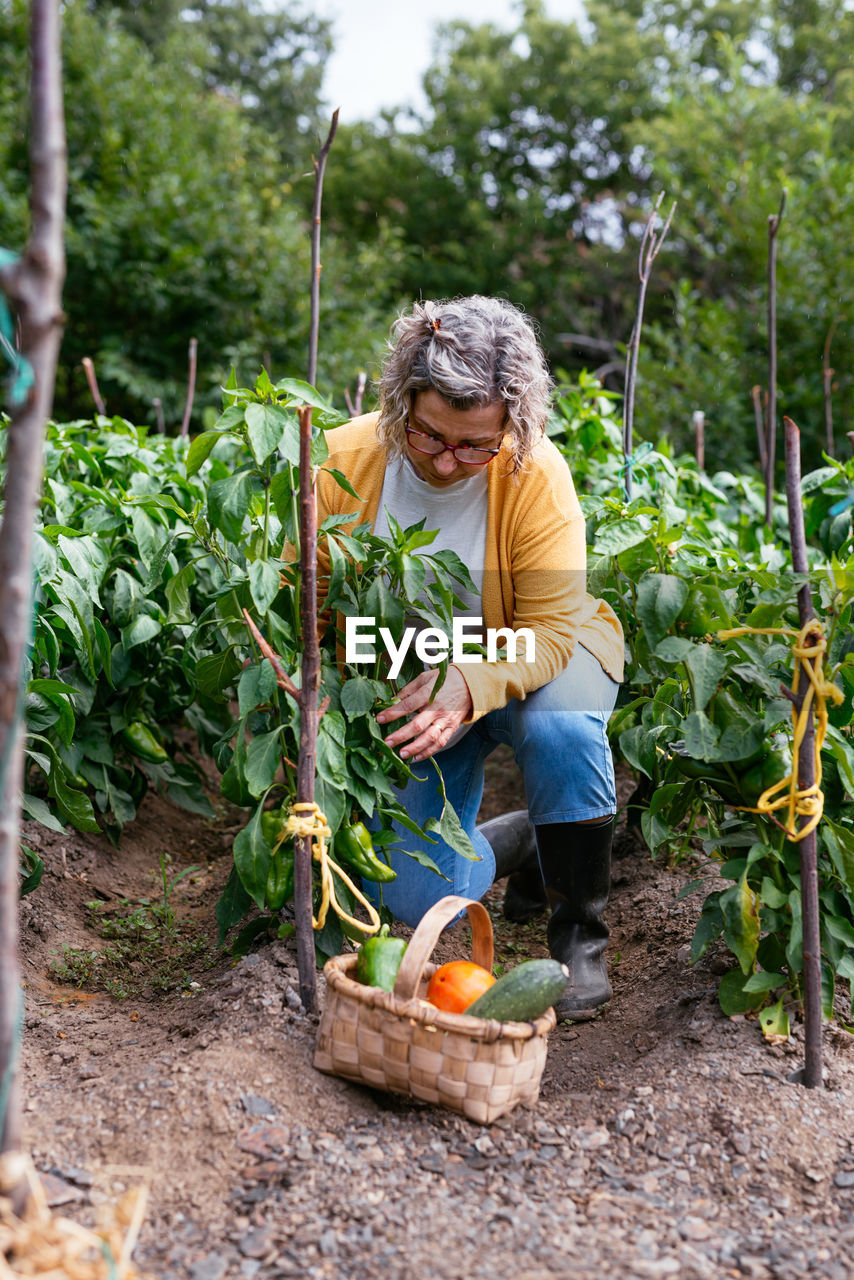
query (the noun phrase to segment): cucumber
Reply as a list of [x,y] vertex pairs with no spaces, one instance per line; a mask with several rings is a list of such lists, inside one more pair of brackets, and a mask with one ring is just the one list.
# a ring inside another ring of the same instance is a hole
[[553,959],[541,959],[524,962],[501,977],[464,1012],[468,1015],[501,1021],[532,1021],[547,1011],[563,993],[569,976],[566,966]]

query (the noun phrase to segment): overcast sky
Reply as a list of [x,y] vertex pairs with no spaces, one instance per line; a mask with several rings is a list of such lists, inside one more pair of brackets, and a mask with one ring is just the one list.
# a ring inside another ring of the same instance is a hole
[[[340,107],[342,124],[374,117],[383,107],[424,104],[419,81],[431,62],[435,25],[459,18],[474,23],[489,21],[507,29],[515,25],[518,15],[517,0],[316,0],[309,6],[317,15],[334,20],[335,52],[328,66],[324,90],[330,109]],[[566,20],[576,17],[580,10],[579,0],[546,0],[545,8],[550,17]]]

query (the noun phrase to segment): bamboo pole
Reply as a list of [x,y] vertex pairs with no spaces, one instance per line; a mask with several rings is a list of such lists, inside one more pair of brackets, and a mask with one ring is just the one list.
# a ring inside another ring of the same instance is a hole
[[21,1150],[21,1132],[16,1063],[20,1027],[21,997],[17,926],[20,791],[23,774],[23,735],[20,714],[20,694],[25,650],[30,636],[33,587],[32,535],[42,479],[44,428],[51,411],[63,321],[61,294],[65,274],[64,225],[67,178],[61,68],[59,0],[31,0],[31,233],[23,258],[0,268],[0,286],[17,314],[21,336],[20,348],[34,375],[31,387],[12,408],[7,441],[3,519],[0,531],[0,795],[0,1083],[5,1095],[5,1115],[0,1116],[0,1152],[4,1157]]
[[[822,999],[816,832],[812,831],[799,843],[803,932],[803,964],[805,1023],[805,1057],[802,1083],[810,1089],[822,1085]],[[788,517],[794,573],[806,575],[808,568],[801,490],[800,433],[795,423],[788,417],[783,417]],[[811,715],[798,754],[799,790],[807,790],[815,784],[815,719]],[[798,607],[801,628],[815,618],[809,581],[805,581],[798,591]],[[804,699],[806,682],[802,680],[798,694],[792,697],[798,711]]]
[[776,329],[776,293],[777,235],[786,204],[787,191],[784,187],[778,214],[768,216],[768,265],[767,269],[768,289],[767,310],[769,363],[768,378],[768,395],[766,423],[766,470],[765,474],[766,504],[765,520],[770,529],[772,524],[776,451],[777,336]]

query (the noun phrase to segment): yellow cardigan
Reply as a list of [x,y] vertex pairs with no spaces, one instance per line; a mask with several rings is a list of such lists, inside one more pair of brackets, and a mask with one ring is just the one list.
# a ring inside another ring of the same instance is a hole
[[[486,547],[482,595],[484,627],[532,628],[536,643],[535,662],[486,662],[458,667],[471,693],[474,720],[545,685],[564,670],[578,642],[591,652],[614,681],[622,681],[624,656],[623,631],[610,605],[587,594],[585,524],[566,461],[549,439],[543,437],[520,473],[511,472],[507,447],[488,465],[488,495]],[[321,469],[317,479],[317,526],[329,515],[360,511],[352,523],[342,527],[346,533],[357,523],[375,522],[382,490],[387,456],[375,433],[379,414],[372,413],[325,433],[330,452],[326,466],[340,469],[359,495],[360,503],[339,486],[332,475]],[[328,558],[321,547],[317,565],[321,576],[328,571]]]

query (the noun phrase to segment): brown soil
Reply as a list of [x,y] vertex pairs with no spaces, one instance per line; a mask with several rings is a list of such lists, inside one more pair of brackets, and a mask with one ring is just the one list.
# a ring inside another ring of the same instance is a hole
[[[802,1061],[802,1025],[786,1045],[766,1046],[755,1020],[724,1018],[716,1002],[717,976],[729,966],[718,953],[689,968],[688,947],[702,894],[675,899],[693,869],[653,863],[636,837],[620,831],[609,912],[614,1000],[595,1023],[561,1025],[552,1036],[540,1102],[485,1129],[431,1107],[349,1085],[313,1070],[315,1020],[300,1012],[293,942],[268,943],[239,961],[215,952],[214,906],[230,865],[234,811],[206,823],[151,795],[116,852],[105,839],[55,834],[27,823],[27,840],[46,861],[43,885],[21,904],[22,952],[27,1004],[22,1070],[26,1140],[55,1204],[81,1221],[140,1179],[151,1182],[151,1207],[136,1256],[145,1272],[162,1280],[221,1280],[225,1277],[512,1276],[517,1280],[602,1277],[849,1276],[854,1232],[854,1037],[838,1026],[825,1028],[826,1087],[809,1091],[787,1079]],[[89,901],[110,919],[161,899],[160,857],[169,857],[169,880],[193,865],[169,897],[184,936],[208,941],[151,968],[135,952],[112,971],[124,999],[59,980],[56,970],[71,966],[62,948],[107,948]],[[543,921],[512,927],[500,918],[501,887],[488,896],[500,960],[546,954]],[[503,750],[490,759],[483,818],[523,805],[519,774]],[[466,926],[459,923],[442,937],[438,958],[467,955]]]

